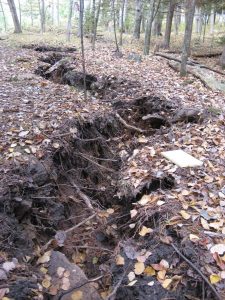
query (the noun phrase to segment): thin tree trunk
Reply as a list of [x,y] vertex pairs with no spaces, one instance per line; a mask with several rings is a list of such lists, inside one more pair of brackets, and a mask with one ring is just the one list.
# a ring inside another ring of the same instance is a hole
[[182,54],[181,59],[181,65],[180,74],[181,76],[185,76],[187,72],[186,69],[187,61],[190,54],[191,38],[192,34],[193,22],[195,10],[196,2],[196,0],[186,0],[185,22],[185,32],[184,37]]
[[32,0],[30,0],[29,2],[30,8],[30,10],[31,24],[33,28],[34,22],[33,11]]
[[57,26],[61,25],[60,24],[60,22],[59,15],[60,17],[59,10],[59,0],[57,0],[56,9],[57,7]]
[[124,23],[124,12],[125,4],[125,0],[122,0],[121,16],[121,21],[120,36],[120,45],[121,47],[123,43],[123,39]]
[[150,2],[148,14],[146,27],[145,32],[144,50],[144,55],[149,55],[150,49],[151,37],[152,25],[154,16],[154,12],[155,0],[150,0]]
[[91,28],[91,40],[93,40],[94,33],[95,23],[96,6],[96,1],[94,0],[92,0],[92,8],[91,23],[92,23]]
[[86,102],[87,100],[87,94],[86,77],[86,73],[85,58],[84,41],[84,30],[83,26],[84,12],[84,0],[80,0],[80,30],[81,36],[80,34],[81,44],[82,58],[83,76],[84,92],[84,96]]
[[72,24],[72,20],[73,10],[74,0],[70,0],[69,7],[68,17],[67,26],[67,32],[66,37],[67,35],[67,41],[70,41],[71,34]]
[[163,16],[162,7],[162,3],[160,3],[160,6],[156,15],[153,25],[153,35],[158,36],[162,35],[161,30],[162,32],[162,25],[164,14]]
[[7,31],[6,19],[4,10],[3,5],[1,0],[0,1],[0,5],[3,18],[3,20],[5,32]]
[[175,33],[177,36],[179,32],[179,28],[181,21],[181,10],[180,6],[176,6],[178,7],[175,9],[174,21]]
[[7,0],[9,6],[13,21],[14,25],[14,33],[21,33],[22,31],[20,23],[18,17],[15,4],[14,1],[15,0]]
[[170,45],[170,41],[172,25],[173,17],[176,4],[176,1],[174,0],[170,0],[169,3],[168,11],[167,16],[166,27],[164,39],[164,48],[167,49],[168,49]]
[[45,31],[45,0],[39,0],[39,9],[40,13],[41,29],[41,33],[44,33]]
[[98,4],[97,11],[95,18],[94,34],[92,40],[92,50],[94,51],[95,49],[95,45],[97,33],[98,22],[100,13],[101,4],[101,0],[99,0]]
[[117,38],[116,25],[116,17],[115,4],[115,0],[112,0],[113,17],[113,22],[114,34],[115,38],[116,52],[119,52],[119,47]]
[[210,34],[213,35],[214,35],[214,31],[215,17],[215,10],[214,5],[212,5],[210,17]]
[[133,37],[136,39],[140,39],[141,25],[142,18],[143,14],[143,0],[136,0],[136,4],[135,17],[135,24],[134,28]]
[[21,4],[20,0],[18,0],[19,14],[19,21],[22,28],[22,22],[21,24],[22,16],[21,8]]

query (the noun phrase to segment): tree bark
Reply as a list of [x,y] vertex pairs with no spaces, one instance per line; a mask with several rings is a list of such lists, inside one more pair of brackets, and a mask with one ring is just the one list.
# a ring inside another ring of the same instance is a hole
[[220,64],[222,68],[225,68],[225,48],[224,46],[223,52],[220,58]]
[[115,42],[116,48],[116,52],[119,52],[119,47],[117,38],[116,25],[116,17],[115,4],[115,0],[112,0],[112,4],[113,16],[113,24],[114,32]]
[[97,30],[99,18],[101,5],[101,0],[99,0],[96,14],[95,18],[94,31],[92,39],[92,49],[94,52],[95,48],[95,45],[97,33]]
[[93,38],[94,34],[95,22],[96,6],[96,1],[94,0],[92,0],[92,5],[91,20],[91,25],[92,23],[91,28],[91,41]]
[[174,25],[175,29],[175,33],[177,36],[179,32],[179,28],[181,21],[181,9],[180,5],[178,5],[175,11],[174,18]]
[[22,33],[21,24],[20,24],[16,9],[16,7],[14,1],[15,0],[7,0],[9,6],[13,21],[14,25],[14,33]]
[[73,10],[74,0],[70,0],[69,7],[68,17],[67,28],[67,32],[66,37],[67,35],[67,41],[70,41],[71,34],[72,24],[72,20]]
[[158,36],[162,35],[162,29],[163,15],[164,17],[162,10],[162,3],[160,3],[160,6],[156,15],[153,26],[153,35]]
[[41,33],[44,33],[45,31],[45,18],[46,20],[45,15],[45,0],[39,0],[39,9],[40,13],[41,29]]
[[196,0],[186,0],[185,21],[185,32],[184,37],[182,54],[181,59],[181,63],[180,74],[181,76],[185,76],[187,72],[186,69],[187,62],[188,58],[190,55],[190,49],[192,32],[194,15],[195,12]]
[[6,20],[4,8],[1,0],[0,1],[0,6],[3,18],[4,27],[5,33],[7,30]]
[[81,42],[82,60],[83,73],[84,95],[85,101],[87,101],[87,94],[86,77],[86,73],[85,58],[84,41],[84,30],[83,26],[84,12],[84,0],[80,0],[80,35]]
[[169,3],[168,11],[167,16],[166,27],[164,41],[164,48],[167,49],[168,49],[170,45],[170,41],[172,25],[173,18],[174,12],[176,5],[176,1],[174,0],[170,0]]
[[135,24],[134,28],[133,37],[136,39],[140,39],[141,25],[141,23],[143,15],[143,0],[136,0],[136,4],[135,17]]
[[119,43],[121,47],[123,43],[123,39],[124,25],[124,12],[125,4],[125,0],[122,0],[121,15],[121,21],[120,36],[120,41]]
[[155,0],[150,0],[150,3],[148,13],[147,22],[145,32],[144,50],[144,55],[149,55],[150,49],[151,38],[152,26],[154,15]]

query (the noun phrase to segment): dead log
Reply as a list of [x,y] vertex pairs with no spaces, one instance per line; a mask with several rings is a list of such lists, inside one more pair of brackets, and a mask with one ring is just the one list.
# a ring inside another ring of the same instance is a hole
[[[189,60],[187,63],[187,65],[192,66],[198,66],[199,68],[206,69],[212,71],[221,75],[225,75],[225,73],[221,71],[213,69],[205,65],[201,64],[198,62],[193,60]],[[181,60],[178,58],[162,53],[157,52],[157,53],[154,54],[157,56],[159,56],[165,58],[169,60],[175,61],[181,63]]]
[[[199,67],[197,66],[195,67],[191,66],[187,66],[187,72],[191,74],[198,79],[207,87],[214,91],[220,91],[224,93],[225,93],[225,83],[223,83],[223,81],[216,78],[215,77],[212,70],[207,72]],[[168,65],[173,69],[178,72],[180,71],[180,63],[174,62],[168,62]]]
[[199,58],[209,58],[216,57],[222,55],[222,51],[216,51],[218,52],[206,53],[194,53],[193,52],[192,57]]

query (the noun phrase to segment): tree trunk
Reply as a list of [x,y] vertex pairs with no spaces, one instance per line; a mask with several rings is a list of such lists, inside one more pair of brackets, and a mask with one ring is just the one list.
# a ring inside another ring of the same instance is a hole
[[222,68],[225,68],[225,48],[224,46],[223,52],[220,58],[220,64]]
[[191,38],[192,34],[193,22],[195,10],[196,0],[186,0],[186,4],[185,19],[185,32],[184,37],[182,54],[181,59],[181,63],[180,74],[181,76],[185,76],[186,74],[186,67],[188,58],[190,55]]
[[119,47],[117,38],[116,25],[116,17],[115,4],[115,0],[112,0],[112,4],[113,16],[113,24],[114,32],[115,40],[116,48],[116,52],[119,52]]
[[136,0],[136,4],[135,17],[135,24],[134,28],[133,37],[136,39],[140,39],[141,25],[142,18],[143,14],[143,0]]
[[41,29],[41,33],[44,33],[45,31],[45,0],[39,0],[39,9],[40,13]]
[[6,19],[4,10],[3,5],[1,0],[0,1],[0,6],[3,18],[4,27],[5,33],[7,30]]
[[32,1],[33,0],[29,1],[30,10],[31,24],[32,28],[34,25],[34,21],[33,8]]
[[21,25],[20,25],[17,13],[16,8],[14,1],[15,0],[7,0],[9,6],[13,21],[14,25],[14,33],[22,33]]
[[95,48],[95,45],[97,33],[97,30],[99,18],[101,5],[101,0],[99,0],[96,14],[95,18],[94,33],[92,39],[92,49],[94,52]]
[[179,31],[179,27],[181,23],[181,7],[179,4],[175,10],[174,19],[175,34],[178,35]]
[[162,7],[161,3],[155,18],[153,25],[153,35],[158,36],[162,35],[162,28],[163,16],[164,16],[162,11]]
[[213,35],[214,34],[214,30],[215,18],[215,12],[214,5],[212,5],[210,17],[210,34]]
[[91,41],[93,38],[94,34],[95,22],[96,6],[96,1],[94,0],[92,0],[92,6],[91,21]]
[[149,55],[150,50],[151,36],[152,26],[154,15],[155,0],[150,0],[150,3],[148,13],[147,22],[145,32],[144,50],[144,55]]
[[82,60],[83,74],[84,94],[85,102],[87,99],[87,94],[86,77],[86,72],[85,59],[84,42],[84,30],[83,26],[84,12],[84,0],[80,0],[80,33],[81,42]]
[[70,0],[69,7],[68,17],[67,26],[67,32],[66,37],[67,35],[67,41],[70,41],[71,33],[72,25],[72,21],[73,9],[74,1],[72,0]]
[[163,45],[165,49],[168,49],[170,45],[170,41],[172,25],[173,18],[174,12],[176,5],[176,1],[174,0],[170,0],[169,3],[168,12],[167,14],[166,27],[164,41],[164,45]]
[[121,47],[123,43],[123,39],[124,25],[124,12],[125,4],[125,0],[122,0],[121,15],[121,21],[120,36],[120,45]]
[[21,26],[22,29],[22,20],[21,22],[22,18],[22,13],[21,8],[21,4],[20,0],[18,0],[19,16],[19,22]]

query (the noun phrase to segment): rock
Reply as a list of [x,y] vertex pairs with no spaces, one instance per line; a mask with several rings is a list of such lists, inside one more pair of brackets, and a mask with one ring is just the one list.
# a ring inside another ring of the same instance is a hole
[[191,108],[183,108],[179,110],[178,110],[175,115],[173,119],[172,118],[172,123],[180,122],[184,121],[185,122],[198,122],[203,118],[202,113],[199,109]]
[[142,62],[142,56],[136,53],[132,52],[128,55],[127,59],[133,61],[140,63]]
[[[81,299],[90,300],[102,300],[98,293],[94,287],[92,283],[89,283],[87,278],[83,271],[75,264],[69,262],[65,255],[60,252],[56,251],[52,251],[48,269],[48,273],[52,279],[52,283],[58,286],[58,284],[65,286],[64,290],[61,289],[52,299],[55,300],[59,299],[59,295],[61,295],[61,300]],[[75,296],[80,296],[80,298],[75,298]],[[65,274],[66,276],[62,275]]]
[[34,183],[35,183],[39,186],[43,185],[44,184],[49,180],[52,166],[52,163],[49,161],[40,162],[38,159],[32,158],[29,162],[29,164],[27,168],[27,172],[31,177]]

